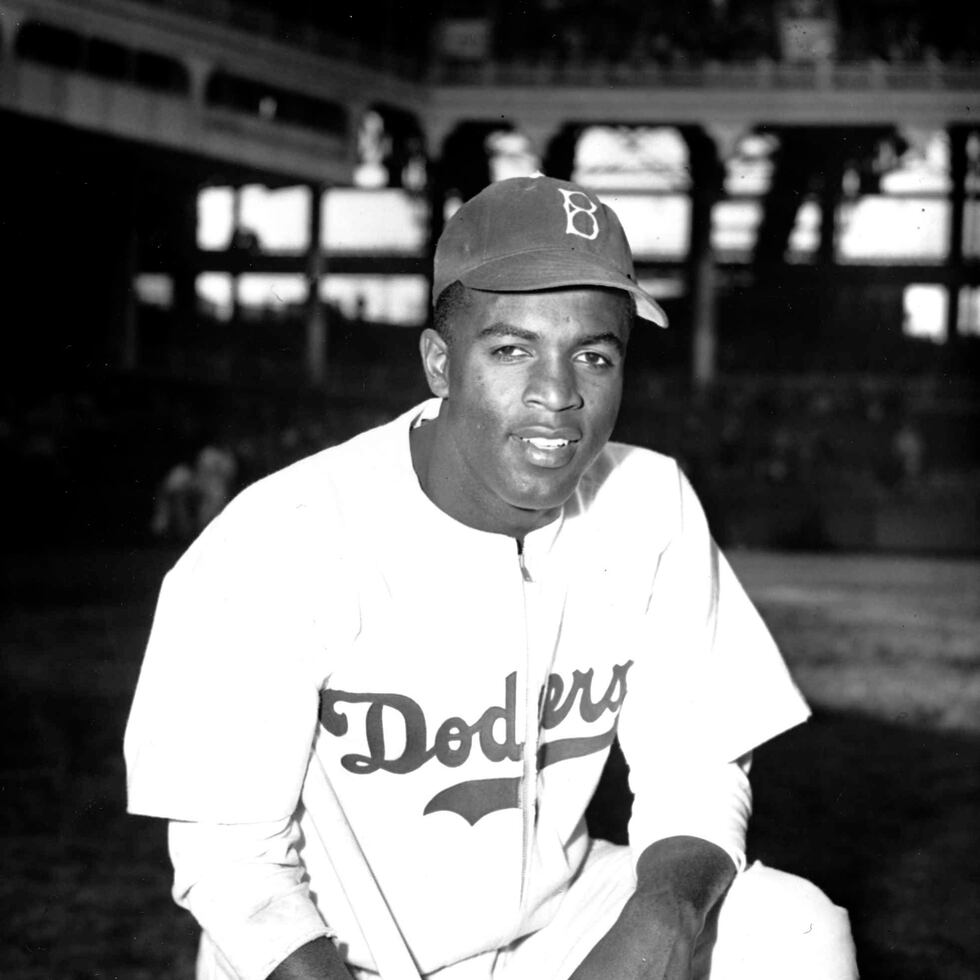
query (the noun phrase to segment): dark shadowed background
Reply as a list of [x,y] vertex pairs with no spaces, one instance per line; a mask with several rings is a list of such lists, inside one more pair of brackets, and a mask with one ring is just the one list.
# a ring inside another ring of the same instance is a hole
[[[704,502],[714,530],[777,638],[815,712],[813,720],[757,751],[751,856],[809,877],[850,910],[865,979],[964,980],[980,976],[980,858],[980,532],[977,369],[980,346],[980,16],[944,0],[678,0],[650,5],[639,0],[483,0],[233,3],[223,0],[0,0],[0,259],[3,272],[0,443],[4,551],[0,560],[2,917],[1,973],[14,978],[191,978],[194,924],[171,903],[162,825],[124,814],[123,730],[161,575],[230,496],[259,477],[397,414],[426,395],[415,349],[428,316],[429,256],[446,214],[493,179],[538,170],[590,184],[619,212],[634,248],[638,276],[669,312],[671,329],[634,331],[618,437],[678,456]],[[595,832],[621,840],[630,801],[616,752],[588,816]]]

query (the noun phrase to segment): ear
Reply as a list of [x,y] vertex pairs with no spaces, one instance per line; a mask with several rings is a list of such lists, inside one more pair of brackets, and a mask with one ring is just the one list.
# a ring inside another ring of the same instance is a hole
[[450,363],[449,346],[445,338],[433,328],[426,328],[422,333],[420,339],[420,350],[423,367],[430,390],[433,395],[442,398],[448,397],[449,391],[449,373]]

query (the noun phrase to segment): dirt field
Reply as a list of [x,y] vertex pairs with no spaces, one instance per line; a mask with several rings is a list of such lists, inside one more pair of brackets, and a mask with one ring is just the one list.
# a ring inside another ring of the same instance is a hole
[[[739,554],[731,558],[777,637],[815,711],[814,720],[759,750],[754,771],[757,803],[751,842],[753,857],[810,877],[851,912],[865,980],[965,980],[980,977],[980,848],[980,562],[885,557]],[[8,556],[0,571],[4,762],[0,764],[3,932],[0,976],[24,980],[150,980],[191,978],[195,928],[168,900],[169,877],[160,824],[124,815],[121,737],[160,573],[172,557],[166,552],[124,552]],[[614,837],[621,834],[626,801],[617,791],[615,765],[592,814],[594,825]]]

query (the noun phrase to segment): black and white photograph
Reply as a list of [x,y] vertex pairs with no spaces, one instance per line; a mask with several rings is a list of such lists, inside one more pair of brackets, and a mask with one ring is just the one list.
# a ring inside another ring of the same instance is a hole
[[0,556],[2,978],[7,980],[980,980],[980,8],[939,0],[0,0],[0,447],[3,523]]

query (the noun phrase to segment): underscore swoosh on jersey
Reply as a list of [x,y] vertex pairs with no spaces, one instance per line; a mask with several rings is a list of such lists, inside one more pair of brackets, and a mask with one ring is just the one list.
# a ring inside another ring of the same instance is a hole
[[[519,795],[520,777],[499,778],[464,781],[448,787],[433,796],[423,810],[423,816],[440,811],[456,813],[473,826],[481,819],[491,813],[501,810],[519,807]],[[596,753],[611,745],[616,733],[616,724],[609,731],[596,736],[561,739],[540,745],[538,753],[538,769],[564,761]]]

